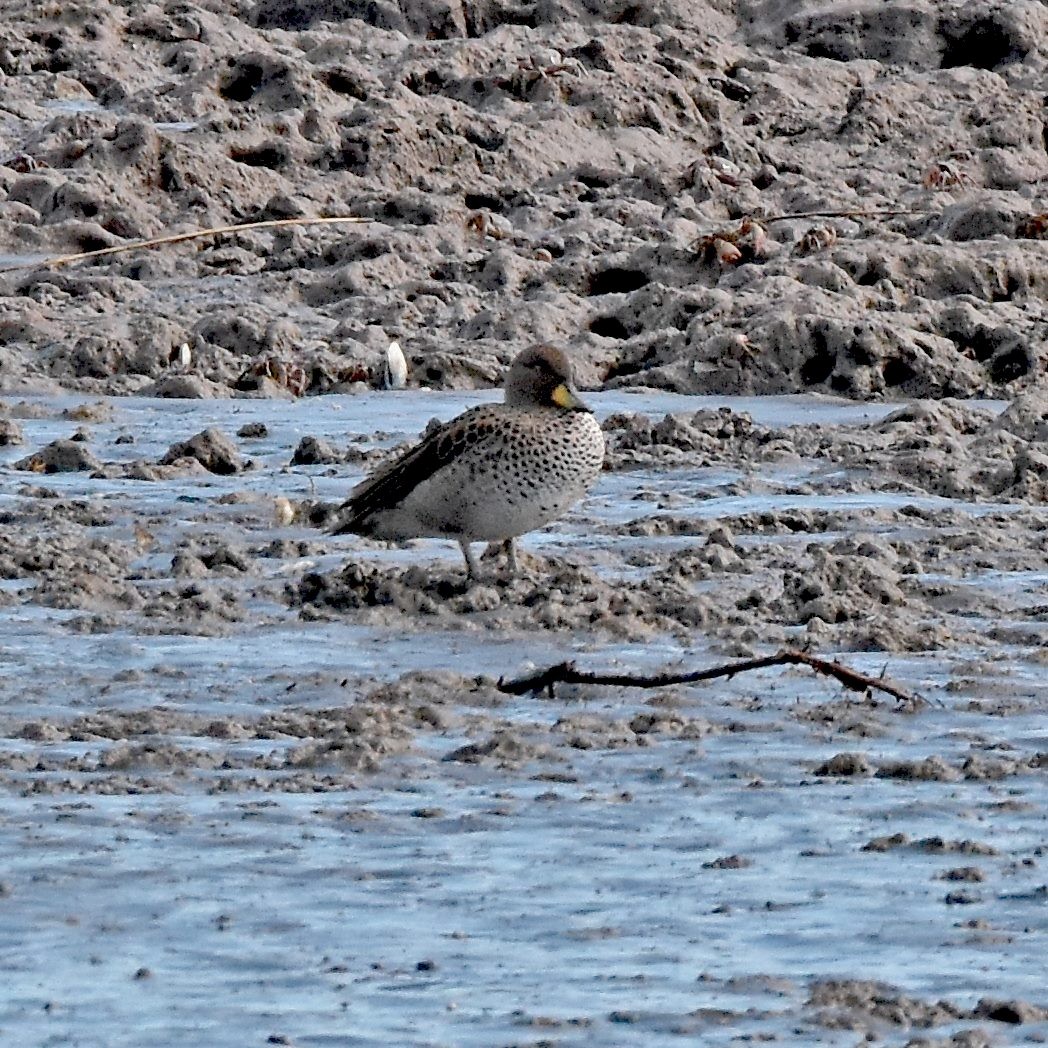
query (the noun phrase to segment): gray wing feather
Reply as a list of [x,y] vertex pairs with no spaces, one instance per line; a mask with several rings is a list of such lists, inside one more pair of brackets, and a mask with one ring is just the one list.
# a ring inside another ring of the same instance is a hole
[[419,443],[366,478],[351,491],[350,496],[339,508],[334,534],[357,532],[370,516],[395,507],[421,483],[430,478],[467,448],[489,441],[499,431],[489,406],[481,406],[470,410],[434,430]]

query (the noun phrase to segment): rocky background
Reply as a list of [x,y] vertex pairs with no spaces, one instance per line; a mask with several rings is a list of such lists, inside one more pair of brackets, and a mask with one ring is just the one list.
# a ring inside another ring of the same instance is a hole
[[[762,393],[821,390],[853,397],[1013,396],[1043,374],[1045,347],[1048,7],[1036,0],[833,4],[771,0],[503,0],[406,2],[349,0],[8,3],[0,33],[0,262],[0,388],[198,396],[318,394],[372,379],[390,339],[402,342],[414,385],[495,386],[508,359],[525,344],[548,339],[574,349],[585,385],[649,385],[685,392]],[[31,264],[36,259],[245,220],[343,215],[365,217],[366,224],[253,231],[60,267]],[[779,216],[828,211],[891,211],[894,215],[783,219]]]
[[[0,698],[0,1043],[104,1045],[146,1029],[156,1045],[662,1045],[673,1043],[975,1048],[1045,1042],[1048,587],[1048,392],[1044,387],[1048,269],[1048,5],[1038,2],[699,0],[341,0],[4,2],[0,30]],[[391,339],[404,347],[411,387],[494,388],[513,354],[538,339],[568,347],[605,427],[608,466],[590,496],[560,522],[521,541],[521,572],[468,584],[454,544],[423,540],[400,547],[322,530],[354,481],[438,416],[447,419],[478,396],[373,392]],[[568,657],[601,670],[693,669],[788,646],[807,648],[903,686],[911,703],[782,668],[691,687],[561,687],[555,694],[509,695],[495,681]],[[341,216],[361,222],[257,229],[58,264],[45,259],[233,223]],[[885,404],[818,399],[719,401],[724,394],[805,391]],[[616,392],[616,386],[717,394],[712,402]]]

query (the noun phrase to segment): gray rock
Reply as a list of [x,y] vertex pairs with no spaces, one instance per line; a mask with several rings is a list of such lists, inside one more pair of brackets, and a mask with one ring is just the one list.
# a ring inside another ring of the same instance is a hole
[[0,419],[0,446],[5,446],[24,443],[24,439],[22,431],[18,424],[12,420],[8,419]]
[[15,463],[16,469],[48,474],[64,472],[91,471],[98,470],[102,464],[81,441],[60,439],[50,443],[38,451]]
[[142,391],[142,395],[173,399],[212,399],[220,395],[228,395],[228,390],[198,376],[174,374],[164,377]]
[[291,461],[291,465],[307,465],[339,463],[344,461],[344,456],[337,451],[328,441],[312,436],[306,436],[301,439],[294,452]]
[[245,464],[232,440],[217,428],[209,428],[187,440],[172,444],[166,454],[160,461],[160,465],[168,465],[185,458],[194,459],[212,473],[224,475],[239,473],[246,468]]

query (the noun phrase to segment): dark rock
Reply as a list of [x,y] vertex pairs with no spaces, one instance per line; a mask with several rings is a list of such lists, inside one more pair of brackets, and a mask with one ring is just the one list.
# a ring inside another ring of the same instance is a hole
[[994,1021],[1017,1025],[1026,1023],[1043,1021],[1048,1015],[1048,1010],[1021,1000],[1010,1000],[1004,1001],[987,998],[983,998],[978,1003],[973,1011],[973,1017],[989,1019]]
[[344,461],[344,457],[328,441],[312,436],[306,436],[301,439],[293,454],[291,461],[291,465],[310,465],[339,463]]
[[66,439],[59,439],[14,464],[15,468],[40,473],[49,473],[88,471],[93,471],[101,468],[101,463],[82,442]]
[[171,464],[185,458],[194,459],[212,473],[226,475],[242,472],[246,467],[236,447],[229,437],[216,428],[208,428],[186,441],[173,443],[160,462],[161,465]]
[[814,774],[821,777],[867,775],[871,773],[872,767],[866,756],[860,753],[843,752],[835,755],[820,765],[814,770]]

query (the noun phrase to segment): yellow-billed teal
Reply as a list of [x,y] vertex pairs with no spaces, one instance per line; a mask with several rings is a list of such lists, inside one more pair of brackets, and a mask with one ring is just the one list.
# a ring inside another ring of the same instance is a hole
[[517,570],[513,538],[555,520],[584,495],[600,473],[604,455],[603,434],[591,411],[574,389],[570,362],[563,352],[550,346],[536,346],[522,352],[514,360],[506,377],[504,402],[480,405],[433,429],[419,443],[359,483],[342,506],[335,533],[355,533],[393,541],[419,537],[445,537],[458,540],[471,578],[480,576],[469,543],[476,541],[504,543],[510,572]]

